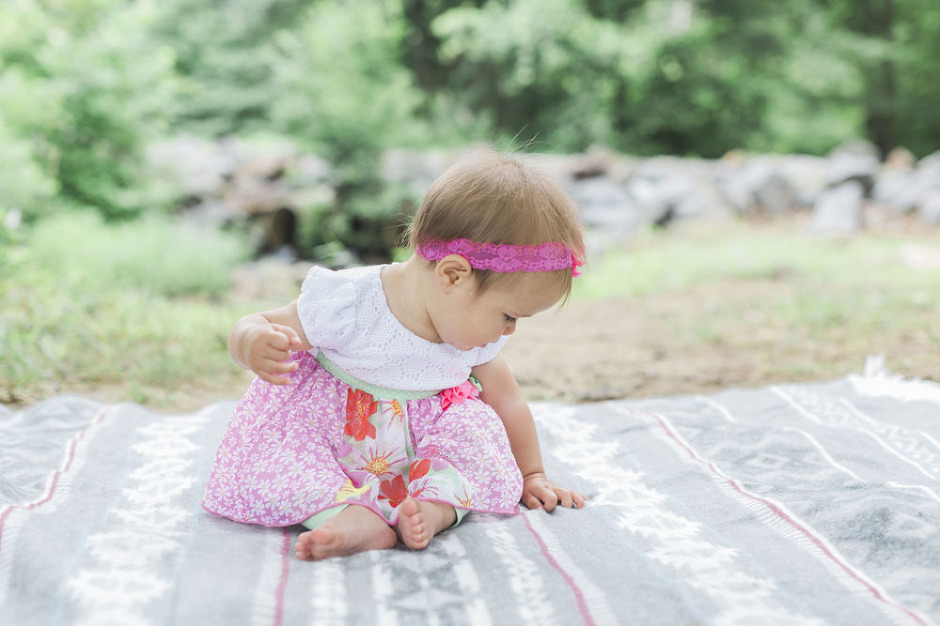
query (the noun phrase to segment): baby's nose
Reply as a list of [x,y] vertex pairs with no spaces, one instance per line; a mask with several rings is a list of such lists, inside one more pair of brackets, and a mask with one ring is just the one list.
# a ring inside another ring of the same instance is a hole
[[513,334],[516,328],[516,324],[515,320],[507,323],[505,328],[502,334],[507,336]]

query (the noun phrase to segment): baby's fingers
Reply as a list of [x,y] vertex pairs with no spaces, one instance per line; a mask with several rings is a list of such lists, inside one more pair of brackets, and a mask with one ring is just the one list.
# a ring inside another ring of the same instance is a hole
[[586,498],[579,493],[575,492],[571,492],[572,501],[575,507],[580,509],[585,507],[586,503]]
[[287,342],[287,343],[278,346],[291,351],[298,350],[302,344],[301,340],[296,331],[290,326],[279,324],[271,324],[272,329],[283,335]]
[[537,486],[531,488],[524,493],[523,501],[530,509],[538,508],[542,508],[548,512],[553,511],[559,500],[556,494],[552,490],[542,486]]
[[564,488],[556,488],[556,493],[558,494],[561,506],[568,508],[584,508],[586,500],[581,494]]
[[282,374],[291,374],[298,368],[298,364],[295,362],[269,360],[265,364],[263,368],[259,368],[256,372],[259,377],[268,382],[273,384],[282,385],[290,384],[291,378]]

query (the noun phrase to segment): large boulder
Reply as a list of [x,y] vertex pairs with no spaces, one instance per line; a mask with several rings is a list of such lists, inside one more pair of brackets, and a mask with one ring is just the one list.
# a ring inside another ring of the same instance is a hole
[[632,234],[641,225],[643,214],[641,209],[623,186],[603,177],[595,177],[574,181],[568,185],[569,194],[580,210],[582,221],[587,228],[598,228],[619,235]]
[[835,235],[850,235],[859,231],[862,226],[862,206],[864,194],[864,187],[859,181],[851,180],[822,192],[813,209],[811,225],[814,232],[822,234]]
[[896,154],[894,158],[888,161],[876,179],[872,192],[872,200],[899,214],[918,214],[930,223],[937,223],[933,217],[934,213],[935,193],[940,191],[940,150],[924,158],[915,166],[911,158]]
[[796,190],[780,169],[776,159],[769,157],[745,157],[743,162],[726,159],[719,163],[716,176],[720,188],[732,208],[741,215],[761,214],[780,215],[792,209],[796,203]]
[[843,144],[832,150],[828,156],[828,181],[830,186],[836,187],[846,182],[855,181],[862,185],[865,196],[869,195],[881,167],[879,150],[873,143],[863,140],[853,140]]

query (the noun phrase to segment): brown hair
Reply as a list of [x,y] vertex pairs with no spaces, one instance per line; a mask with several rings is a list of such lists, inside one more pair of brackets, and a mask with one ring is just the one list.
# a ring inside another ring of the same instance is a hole
[[[497,244],[535,245],[551,241],[562,243],[583,259],[584,246],[576,207],[561,187],[529,162],[512,155],[488,151],[467,156],[445,171],[430,187],[408,230],[409,244],[412,248],[433,241],[448,241],[460,238]],[[522,272],[512,274],[473,269],[478,291],[498,285],[508,287],[508,283],[527,274]],[[556,274],[564,286],[565,299],[570,292],[572,284],[571,268],[546,273]]]

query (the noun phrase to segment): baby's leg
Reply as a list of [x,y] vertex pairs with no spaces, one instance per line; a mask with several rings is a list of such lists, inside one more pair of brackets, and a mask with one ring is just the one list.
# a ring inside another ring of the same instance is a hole
[[297,557],[303,560],[320,560],[336,556],[345,556],[369,550],[389,549],[397,544],[397,535],[387,524],[385,520],[368,508],[358,505],[349,505],[341,512],[325,521],[320,527],[300,534],[295,548]]
[[399,516],[395,528],[395,532],[402,542],[411,549],[420,550],[427,547],[434,535],[448,528],[454,524],[457,517],[454,507],[441,502],[423,501],[408,498],[399,506]]

